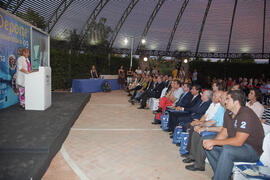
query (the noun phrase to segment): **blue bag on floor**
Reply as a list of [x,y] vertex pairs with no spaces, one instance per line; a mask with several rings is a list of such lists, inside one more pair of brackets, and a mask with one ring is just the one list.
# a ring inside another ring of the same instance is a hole
[[179,150],[181,155],[186,154],[188,153],[187,148],[186,150],[188,142],[189,134],[188,132],[183,132],[182,131],[181,136],[180,150]]
[[175,127],[175,128],[173,136],[173,142],[171,143],[175,144],[179,144],[181,141],[182,126],[179,126]]
[[169,116],[169,112],[165,111],[165,112],[161,117],[161,122],[162,130],[164,131],[168,130],[168,126]]

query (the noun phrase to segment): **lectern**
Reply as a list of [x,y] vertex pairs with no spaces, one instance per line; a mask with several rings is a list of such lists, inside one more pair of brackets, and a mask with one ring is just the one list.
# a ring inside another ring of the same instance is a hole
[[39,67],[39,71],[28,74],[25,75],[25,109],[28,110],[44,110],[51,106],[51,68],[49,67]]

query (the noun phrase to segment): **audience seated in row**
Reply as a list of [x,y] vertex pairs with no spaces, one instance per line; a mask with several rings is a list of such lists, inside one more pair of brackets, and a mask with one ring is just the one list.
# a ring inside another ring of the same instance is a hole
[[165,83],[162,81],[161,76],[158,76],[157,79],[157,83],[155,83],[153,89],[148,90],[143,93],[142,94],[138,100],[142,99],[141,100],[141,106],[137,109],[145,109],[146,107],[146,103],[149,98],[159,98],[164,87],[165,87]]
[[264,135],[263,129],[258,117],[251,109],[245,106],[245,94],[240,90],[234,90],[228,92],[225,103],[226,109],[228,110],[224,115],[224,123],[221,132],[217,135],[215,139],[207,139],[203,140],[203,147],[205,148],[205,152],[211,166],[214,172],[213,180],[222,179],[230,179],[234,163],[235,162],[255,162],[259,160],[259,158],[262,153],[262,146]]
[[[214,172],[214,179],[229,179],[232,172],[233,163],[238,161],[245,162],[256,162],[262,153],[262,144],[264,136],[270,132],[270,108],[265,109],[260,102],[261,98],[261,91],[253,86],[249,86],[248,99],[247,103],[245,93],[241,91],[242,87],[240,83],[231,83],[230,88],[232,89],[227,93],[220,91],[224,89],[221,82],[215,81],[212,85],[214,95],[212,100],[212,91],[206,89],[200,97],[201,89],[200,85],[192,85],[185,83],[179,88],[177,81],[173,81],[161,76],[157,76],[157,82],[152,81],[152,88],[145,89],[145,86],[136,93],[141,92],[135,99],[142,100],[141,105],[138,109],[145,108],[147,99],[152,97],[159,98],[163,89],[166,88],[166,95],[160,99],[158,114],[155,122],[160,123],[160,117],[166,109],[169,113],[168,131],[172,131],[171,137],[176,126],[182,125],[184,131],[189,130],[190,137],[187,149],[189,153],[183,161],[187,163],[193,162],[193,164],[187,165],[186,169],[193,171],[201,171],[205,169],[205,157],[207,157]],[[176,96],[175,89],[182,89],[183,91],[180,96]],[[210,132],[215,132],[219,134],[210,134],[204,135]],[[269,156],[269,154],[265,154],[261,157]],[[268,147],[264,143],[264,149]],[[148,85],[148,79],[145,85]],[[221,105],[218,105],[220,101]]]
[[183,127],[183,131],[186,131],[188,124],[194,120],[195,119],[200,119],[205,113],[212,102],[211,100],[213,95],[213,92],[210,90],[205,90],[202,95],[200,99],[192,106],[179,111],[169,111],[169,116],[170,130],[174,131],[175,127],[179,125],[180,125]]
[[190,151],[191,141],[194,129],[196,126],[196,128],[202,124],[208,124],[210,126],[214,123],[216,122],[212,120],[216,113],[220,107],[221,106],[220,102],[223,91],[216,91],[213,96],[212,102],[211,104],[203,116],[199,119],[195,119],[188,125],[189,133],[189,140],[187,148],[188,151]]
[[[173,134],[174,129],[178,124],[177,119],[178,115],[180,116],[184,114],[189,114],[188,111],[191,111],[193,107],[201,102],[201,98],[200,91],[201,93],[201,88],[199,85],[196,85],[192,86],[191,90],[189,90],[191,86],[187,86],[183,88],[185,94],[179,100],[176,104],[175,106],[175,110],[169,109],[168,110],[169,114],[168,129],[169,127],[168,131],[171,131]],[[191,91],[191,94],[190,92],[188,91]],[[174,112],[174,116],[173,114]]]
[[166,109],[166,107],[171,106],[175,103],[177,102],[177,101],[183,93],[183,88],[182,90],[181,84],[179,80],[173,80],[171,83],[171,89],[164,97],[160,98],[159,105],[159,109],[157,111],[156,118],[155,116],[156,121],[159,121],[159,122],[153,122],[153,124],[158,123],[160,123],[160,120],[161,115],[163,114]]
[[[223,118],[225,111],[225,101],[227,93],[222,91],[216,91],[213,97],[213,104],[215,101],[217,105],[219,101],[221,104],[218,108],[218,109],[214,114],[214,116],[210,119],[206,121],[201,119],[200,123],[196,122],[198,121],[192,121],[194,122],[190,125],[194,127],[194,131],[190,131],[189,133],[193,135],[189,137],[189,139],[190,149],[187,150],[191,153],[189,153],[183,161],[185,163],[195,162],[193,164],[189,165],[186,166],[186,169],[193,171],[204,171],[205,169],[205,160],[206,156],[204,152],[204,149],[202,145],[203,139],[213,139],[215,138],[217,133],[221,131],[223,124]],[[202,135],[203,133],[207,134],[203,136]],[[213,133],[207,133],[209,132],[215,132]],[[207,111],[212,107],[210,106],[208,110]]]

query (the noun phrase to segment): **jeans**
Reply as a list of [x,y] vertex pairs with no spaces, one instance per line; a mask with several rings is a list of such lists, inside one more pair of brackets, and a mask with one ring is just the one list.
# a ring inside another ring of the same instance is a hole
[[253,147],[245,143],[241,146],[233,146],[229,145],[219,146],[214,146],[212,150],[208,151],[209,150],[205,150],[206,155],[212,168],[214,172],[214,180],[229,180],[231,175],[234,164],[234,162],[254,162],[258,161],[259,157],[257,153],[253,148]]

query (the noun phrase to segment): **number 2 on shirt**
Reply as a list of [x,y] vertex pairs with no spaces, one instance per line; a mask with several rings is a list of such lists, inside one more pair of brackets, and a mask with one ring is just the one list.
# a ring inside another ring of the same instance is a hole
[[245,129],[246,127],[246,123],[247,122],[243,121],[242,120],[240,128]]

